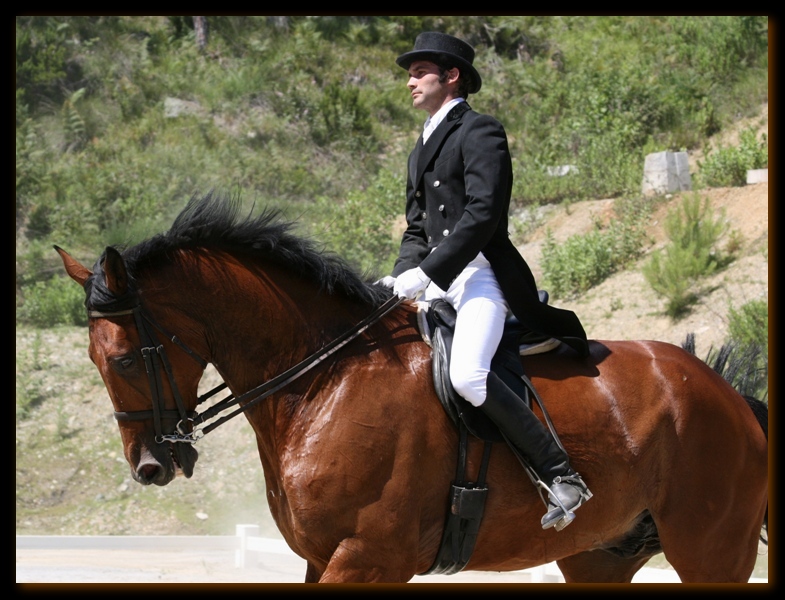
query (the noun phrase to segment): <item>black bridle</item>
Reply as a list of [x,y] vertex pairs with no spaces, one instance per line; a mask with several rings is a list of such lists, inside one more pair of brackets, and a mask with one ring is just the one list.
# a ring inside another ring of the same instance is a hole
[[[115,411],[114,416],[119,421],[132,421],[153,419],[157,443],[172,442],[195,443],[212,430],[292,382],[323,361],[361,334],[371,325],[401,303],[402,299],[393,296],[358,324],[300,362],[272,379],[236,397],[232,393],[202,412],[187,411],[173,376],[173,372],[164,347],[158,343],[155,330],[164,335],[194,359],[204,369],[209,363],[193,351],[176,336],[168,332],[139,304],[134,308],[115,312],[87,311],[90,318],[106,318],[133,314],[142,346],[141,351],[147,374],[152,400],[152,409],[135,411]],[[178,409],[165,409],[161,372],[166,374]],[[225,381],[197,398],[197,407],[227,387]],[[247,401],[232,412],[199,429],[195,428],[216,417],[233,406]],[[167,419],[178,421],[171,433],[163,433],[162,422]]]

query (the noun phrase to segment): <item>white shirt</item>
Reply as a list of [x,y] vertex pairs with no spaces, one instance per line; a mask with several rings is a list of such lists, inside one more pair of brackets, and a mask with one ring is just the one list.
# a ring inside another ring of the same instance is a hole
[[425,143],[435,129],[442,121],[450,110],[459,103],[465,101],[465,99],[461,97],[451,100],[443,106],[432,116],[428,118],[424,124],[423,135],[423,144]]

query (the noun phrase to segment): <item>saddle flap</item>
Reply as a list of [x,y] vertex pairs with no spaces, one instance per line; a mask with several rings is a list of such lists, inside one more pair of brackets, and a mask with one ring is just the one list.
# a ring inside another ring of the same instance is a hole
[[[457,427],[462,421],[470,433],[476,437],[486,441],[497,442],[505,441],[497,426],[478,408],[474,406],[457,393],[453,387],[449,375],[449,359],[451,351],[455,319],[455,309],[443,300],[434,300],[427,314],[431,329],[432,367],[434,387],[443,407]],[[491,363],[491,370],[530,405],[530,398],[519,356],[517,337],[512,335],[504,337]]]

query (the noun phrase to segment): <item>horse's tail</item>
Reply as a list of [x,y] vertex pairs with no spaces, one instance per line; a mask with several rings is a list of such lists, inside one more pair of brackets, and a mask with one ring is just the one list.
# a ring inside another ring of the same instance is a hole
[[[762,351],[759,346],[752,345],[742,348],[737,344],[729,343],[722,346],[716,353],[711,347],[705,361],[709,365],[738,391],[754,414],[767,440],[768,440],[768,404],[753,395],[767,376],[767,359],[761,360]],[[762,543],[768,546],[768,503],[767,505],[760,538]],[[681,347],[695,355],[695,346],[694,333],[689,333]]]

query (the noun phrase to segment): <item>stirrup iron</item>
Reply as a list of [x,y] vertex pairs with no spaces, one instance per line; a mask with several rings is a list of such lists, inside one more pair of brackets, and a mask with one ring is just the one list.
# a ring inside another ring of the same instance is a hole
[[594,495],[591,492],[578,474],[574,475],[560,476],[555,477],[552,483],[575,483],[574,487],[579,491],[578,501],[572,509],[568,510],[562,502],[556,495],[552,493],[550,487],[540,480],[538,482],[548,493],[548,501],[546,504],[546,509],[552,504],[562,511],[563,516],[552,525],[543,525],[544,530],[553,526],[557,531],[561,531],[571,523],[575,518],[575,510],[580,507]]

